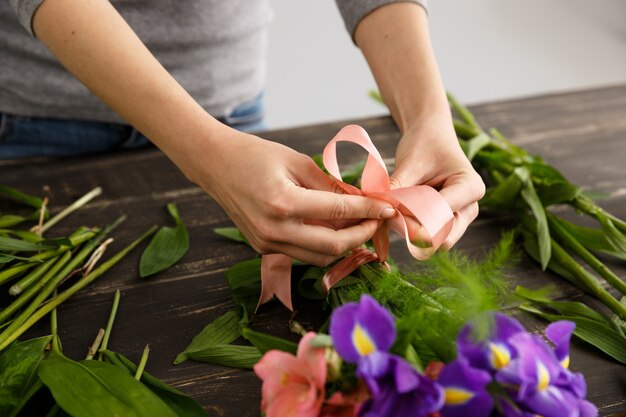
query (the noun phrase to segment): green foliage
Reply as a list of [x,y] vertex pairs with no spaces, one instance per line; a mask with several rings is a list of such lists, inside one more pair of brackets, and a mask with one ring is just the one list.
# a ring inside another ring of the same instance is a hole
[[140,276],[143,278],[153,275],[170,267],[180,260],[188,250],[189,246],[189,239],[188,232],[180,216],[175,204],[171,203],[166,206],[169,213],[175,221],[175,227],[162,227],[155,235],[142,254],[140,261]]

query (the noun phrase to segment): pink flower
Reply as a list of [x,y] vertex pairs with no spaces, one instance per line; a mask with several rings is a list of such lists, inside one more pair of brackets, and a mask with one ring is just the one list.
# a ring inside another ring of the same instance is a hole
[[267,417],[318,417],[325,397],[325,387],[327,371],[324,348],[314,348],[310,343],[315,334],[309,331],[301,340],[298,346],[297,356],[277,350],[268,351],[254,367],[254,371],[263,382],[261,408]]
[[365,385],[360,381],[354,391],[347,394],[345,394],[339,391],[330,396],[324,403],[320,416],[323,417],[356,417],[361,406],[369,397],[369,393]]

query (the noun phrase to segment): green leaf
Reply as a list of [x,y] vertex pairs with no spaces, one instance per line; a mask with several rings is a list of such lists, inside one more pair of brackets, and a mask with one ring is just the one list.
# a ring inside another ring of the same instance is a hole
[[297,349],[297,344],[287,340],[271,335],[255,331],[247,327],[241,329],[242,336],[248,340],[253,345],[262,353],[265,353],[270,350],[279,350],[291,353],[296,355]]
[[626,252],[620,250],[614,246],[613,242],[607,239],[607,235],[603,230],[576,225],[570,222],[553,215],[553,220],[561,225],[571,236],[588,249],[594,252],[603,253],[621,260],[626,260]]
[[484,197],[480,202],[481,206],[494,208],[497,209],[509,209],[513,208],[522,187],[524,180],[521,176],[514,172],[501,183],[494,187],[488,189]]
[[19,404],[21,399],[36,382],[36,374],[38,365],[43,357],[46,346],[50,343],[51,336],[46,336],[21,342],[16,342],[9,346],[0,356],[0,415],[6,416]]
[[209,347],[215,345],[224,345],[230,343],[238,338],[241,334],[239,323],[241,319],[240,313],[235,310],[231,310],[209,324],[203,328],[203,330],[194,337],[191,342],[175,359],[174,364],[179,364],[192,357],[192,353],[198,351],[205,350]]
[[22,240],[6,237],[0,237],[0,251],[6,251],[31,252],[45,250],[54,248],[55,246],[50,244],[46,244],[32,243]]
[[[194,400],[180,391],[168,385],[144,371],[141,376],[141,382],[162,400],[180,417],[208,417],[208,413]],[[129,375],[134,376],[137,370],[137,366],[131,361],[122,355],[111,351],[105,350],[101,352],[105,360],[127,371]]]
[[9,228],[17,225],[23,222],[31,219],[30,217],[26,217],[12,214],[7,214],[5,215],[1,215],[0,218],[0,228]]
[[0,185],[0,194],[11,198],[19,202],[37,209],[41,209],[40,208],[43,202],[40,198],[28,195],[10,187]]
[[542,181],[540,182],[535,182],[536,192],[544,207],[547,207],[555,204],[559,204],[571,202],[581,194],[582,190],[580,187],[574,185],[567,181],[560,181],[550,182]]
[[478,152],[490,144],[492,140],[486,133],[482,132],[480,134],[468,140],[463,141],[459,141],[460,144],[465,154],[470,161],[474,159]]
[[214,228],[214,232],[219,235],[227,238],[237,242],[244,243],[249,245],[249,243],[245,236],[241,232],[238,228],[234,227],[224,227],[222,228]]
[[140,261],[140,275],[142,278],[150,276],[169,268],[183,257],[189,248],[189,238],[187,230],[181,219],[175,204],[171,203],[166,206],[168,211],[175,221],[175,227],[162,227],[153,238],[142,254]]
[[131,376],[126,372],[111,364],[92,360],[77,362],[71,360],[59,354],[52,353],[49,358],[42,360],[39,366],[39,376],[44,384],[49,388],[55,400],[63,410],[74,417],[177,417],[167,404],[145,386]]
[[615,249],[621,253],[626,253],[626,236],[619,231],[615,226],[611,220],[602,213],[600,213],[597,218],[601,225],[602,229],[605,233],[606,238]]
[[551,257],[551,241],[550,232],[546,215],[545,210],[533,186],[532,182],[528,179],[526,171],[522,171],[518,168],[516,171],[522,180],[524,184],[521,191],[521,195],[530,208],[536,222],[536,230],[538,242],[539,254],[539,260],[543,271],[547,268],[547,267]]
[[224,344],[216,344],[189,353],[189,357],[195,360],[235,368],[250,369],[261,359],[262,354],[255,346],[247,346]]
[[520,309],[529,312],[545,319],[551,322],[562,320],[568,320],[576,323],[576,328],[574,331],[574,335],[605,353],[619,362],[626,365],[626,338],[611,327],[606,326],[598,322],[587,317],[552,314],[547,313],[532,305],[521,305]]

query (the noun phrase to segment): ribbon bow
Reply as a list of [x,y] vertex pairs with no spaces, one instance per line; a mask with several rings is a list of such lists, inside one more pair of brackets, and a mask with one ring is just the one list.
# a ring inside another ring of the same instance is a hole
[[[334,285],[361,265],[372,261],[385,262],[389,252],[389,228],[404,236],[408,249],[413,257],[419,260],[426,259],[439,248],[449,234],[454,222],[454,216],[450,207],[439,193],[431,186],[421,185],[391,189],[389,175],[382,158],[366,132],[361,126],[350,125],[343,128],[326,146],[323,152],[323,165],[345,194],[365,196],[386,201],[396,209],[399,214],[385,221],[372,237],[375,253],[363,248],[355,248],[351,254],[333,266],[324,276],[322,280],[323,288],[327,293]],[[291,274],[292,258],[281,254],[263,255],[261,267],[262,289],[258,305],[265,303],[275,295],[288,308],[292,311],[291,294]],[[343,182],[337,161],[336,150],[336,142],[349,142],[361,146],[369,153],[361,178],[361,189]],[[420,223],[424,236],[423,240],[427,247],[419,246],[412,243],[407,226],[407,218],[411,218]]]

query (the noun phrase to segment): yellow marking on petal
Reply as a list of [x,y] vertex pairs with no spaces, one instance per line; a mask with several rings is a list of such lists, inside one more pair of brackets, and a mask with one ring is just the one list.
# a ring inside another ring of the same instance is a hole
[[491,354],[491,363],[494,368],[499,369],[503,368],[508,365],[511,359],[508,349],[494,343],[489,343],[489,347]]
[[285,373],[282,373],[280,380],[280,385],[284,387],[284,386],[288,385],[289,380],[289,376],[288,373],[284,372]]
[[352,341],[354,346],[358,353],[362,356],[366,356],[376,351],[376,346],[369,335],[365,329],[364,329],[357,323],[354,328],[352,335]]
[[569,368],[570,362],[570,358],[568,354],[561,362],[561,364],[565,369]]
[[445,405],[461,405],[465,403],[474,397],[474,393],[460,388],[445,388]]
[[539,362],[537,366],[538,368],[538,383],[537,388],[539,391],[543,391],[547,389],[549,387],[550,381],[550,376],[548,371],[544,365],[540,362]]

